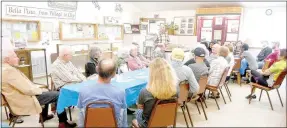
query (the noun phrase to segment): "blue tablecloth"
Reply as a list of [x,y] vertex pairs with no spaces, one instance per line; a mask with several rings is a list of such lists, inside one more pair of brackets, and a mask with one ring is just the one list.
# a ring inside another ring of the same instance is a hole
[[[148,69],[140,69],[142,70],[138,70],[124,73],[116,76],[111,82],[112,84],[120,87],[120,88],[125,90],[127,106],[130,106],[135,104],[136,102],[141,89],[145,87],[147,83],[148,79]],[[80,83],[75,84],[67,85],[61,88],[60,93],[58,100],[57,107],[57,111],[58,113],[62,113],[65,109],[67,107],[72,106],[76,106],[78,101],[78,97],[80,88],[87,85],[96,84],[96,80],[89,80],[91,81],[87,81]]]

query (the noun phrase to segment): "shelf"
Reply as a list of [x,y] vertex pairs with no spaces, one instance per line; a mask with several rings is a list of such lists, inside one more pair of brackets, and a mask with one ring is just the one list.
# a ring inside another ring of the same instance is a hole
[[18,65],[20,66],[15,66],[19,68],[26,67],[30,67],[32,65]]

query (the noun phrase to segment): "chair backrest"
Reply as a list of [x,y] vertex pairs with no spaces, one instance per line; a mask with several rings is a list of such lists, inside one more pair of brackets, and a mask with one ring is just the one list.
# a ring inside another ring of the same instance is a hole
[[227,67],[223,70],[225,71],[223,72],[219,83],[217,87],[220,87],[225,83],[227,75],[228,75],[228,72],[230,67]]
[[287,69],[284,69],[280,74],[274,83],[272,87],[277,88],[279,88],[281,85],[286,76],[287,70]]
[[270,62],[269,60],[268,60],[263,61],[265,62],[262,68],[262,71],[266,71],[264,70],[268,69]]
[[199,85],[199,90],[198,94],[200,94],[204,93],[208,80],[208,76],[206,75],[202,75],[204,76],[200,76]]
[[56,91],[55,85],[52,78],[52,77],[51,73],[49,76],[51,81],[51,89],[49,90],[53,91]]
[[[85,122],[85,127],[118,127],[117,124],[117,122],[115,116],[114,107],[112,103],[108,102],[100,101],[96,101],[98,102],[93,102],[89,103],[86,107]],[[109,107],[92,107],[92,105],[105,105]]]
[[51,53],[50,57],[51,59],[51,63],[53,63],[57,58],[58,57],[58,53]]
[[185,101],[187,100],[189,91],[189,83],[186,79],[185,81],[180,82],[179,86],[179,90],[178,103],[181,104]]
[[8,107],[9,111],[12,115],[16,116],[16,115],[12,110],[8,102],[7,101],[5,96],[1,93],[1,97],[2,95],[1,100],[4,101],[5,104],[2,103],[2,105],[6,105]]
[[148,127],[171,127],[169,126],[175,127],[176,123],[177,110],[177,106],[178,104],[176,99],[172,99],[168,100],[157,100],[155,104],[154,105],[151,115],[151,116],[148,122]]
[[233,66],[233,70],[240,69],[241,65],[241,59],[240,58],[236,58],[235,61],[235,65]]

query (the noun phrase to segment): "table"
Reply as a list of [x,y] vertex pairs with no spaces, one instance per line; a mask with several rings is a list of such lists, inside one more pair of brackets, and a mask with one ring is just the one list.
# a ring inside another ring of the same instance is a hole
[[[148,79],[148,74],[149,72],[147,68],[139,70],[123,73],[121,74],[112,79],[111,83],[116,86],[120,86],[120,89],[124,89],[126,94],[126,98],[127,106],[131,106],[135,104],[137,100],[139,94],[142,88],[146,86]],[[62,113],[65,109],[67,107],[72,106],[76,106],[78,101],[79,90],[80,90],[82,86],[93,85],[91,84],[96,84],[96,80],[91,80],[80,83],[67,85],[61,88],[60,93],[58,100],[57,107],[57,111],[58,113]]]

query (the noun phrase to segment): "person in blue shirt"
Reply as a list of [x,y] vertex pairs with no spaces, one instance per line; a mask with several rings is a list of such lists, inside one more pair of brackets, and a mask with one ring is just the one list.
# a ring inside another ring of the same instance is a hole
[[[125,90],[123,90],[111,84],[111,79],[115,76],[116,72],[116,66],[115,62],[111,59],[104,59],[99,62],[97,69],[97,70],[99,74],[98,79],[95,83],[94,85],[89,85],[82,87],[79,93],[78,103],[77,106],[80,110],[78,125],[78,127],[84,127],[85,111],[86,105],[94,101],[104,101],[111,102],[114,106],[115,111],[115,115],[117,122],[118,127],[127,127],[127,108],[125,96]],[[92,106],[95,107],[103,107],[101,106]]]

